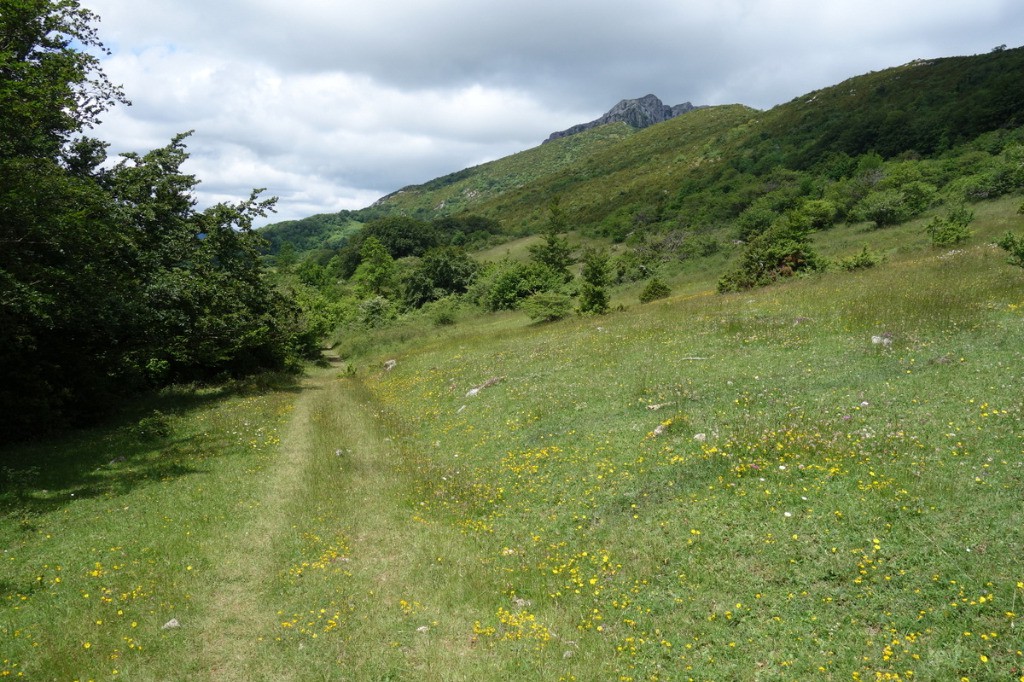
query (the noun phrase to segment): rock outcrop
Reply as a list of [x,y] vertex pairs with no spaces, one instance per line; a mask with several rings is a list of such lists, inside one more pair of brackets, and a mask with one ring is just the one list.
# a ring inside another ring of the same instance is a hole
[[623,122],[634,128],[640,129],[645,128],[699,108],[688,102],[674,106],[666,105],[652,93],[637,99],[626,99],[621,101],[601,117],[588,123],[579,124],[568,129],[551,134],[545,142],[580,133],[610,123]]

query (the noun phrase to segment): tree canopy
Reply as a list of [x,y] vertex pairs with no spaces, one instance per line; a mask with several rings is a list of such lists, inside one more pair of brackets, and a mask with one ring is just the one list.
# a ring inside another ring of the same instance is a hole
[[73,0],[0,0],[0,438],[22,437],[60,424],[87,420],[127,392],[177,381],[283,367],[310,346],[297,308],[266,281],[260,267],[261,238],[252,230],[253,219],[273,209],[274,199],[259,199],[259,190],[238,204],[221,204],[198,212],[193,192],[198,180],[182,172],[187,134],[176,136],[167,147],[142,154],[129,154],[112,166],[107,163],[106,144],[84,134],[105,110],[127,102],[120,88],[110,83],[90,49],[103,50],[94,27],[96,16]]

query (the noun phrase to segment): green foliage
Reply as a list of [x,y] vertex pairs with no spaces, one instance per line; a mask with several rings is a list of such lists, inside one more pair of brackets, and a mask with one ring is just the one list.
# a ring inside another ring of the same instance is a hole
[[865,269],[873,267],[879,264],[883,260],[880,256],[874,253],[865,245],[860,253],[856,255],[843,258],[836,261],[835,265],[839,268],[846,271],[851,271]]
[[361,301],[358,305],[357,322],[369,329],[380,327],[395,319],[396,312],[391,302],[386,298],[380,295],[376,295]]
[[771,207],[767,201],[758,201],[747,208],[738,216],[735,222],[737,229],[737,238],[744,241],[748,241],[767,230],[779,217],[778,213]]
[[800,209],[807,217],[812,228],[816,230],[824,230],[833,227],[838,213],[838,208],[833,201],[822,199],[816,199],[804,202]]
[[318,357],[321,342],[343,322],[346,317],[346,307],[341,300],[325,295],[321,290],[311,286],[300,285],[290,289],[289,295],[296,303],[300,311],[300,333],[296,335],[294,342],[297,355],[311,359]]
[[1024,237],[1007,232],[997,243],[999,247],[1008,252],[1009,256],[1008,261],[1012,264],[1024,268]]
[[607,312],[609,307],[609,297],[606,289],[611,284],[610,261],[607,252],[602,249],[590,249],[584,255],[581,276],[582,282],[580,286],[578,310],[582,314],[603,314]]
[[396,285],[397,272],[394,259],[382,242],[374,235],[369,235],[362,242],[360,246],[360,262],[351,279],[363,295],[385,296],[391,293]]
[[523,263],[509,260],[504,260],[493,265],[481,282],[480,302],[487,311],[510,310],[516,309],[522,300],[537,293],[554,291],[563,285],[563,278],[545,265],[532,261]]
[[280,222],[261,228],[260,233],[268,241],[267,252],[277,255],[279,266],[282,250],[289,246],[298,254],[324,247],[334,249],[342,248],[362,226],[358,213],[351,211],[342,211],[335,214],[320,214],[297,220]]
[[376,218],[368,222],[362,230],[354,234],[337,253],[338,276],[346,279],[352,277],[361,261],[362,242],[371,237],[377,239],[394,259],[422,256],[431,249],[443,246],[458,246],[464,248],[485,244],[494,235],[500,232],[500,226],[495,220],[475,215],[442,217],[430,222],[404,216]]
[[411,307],[418,308],[429,302],[453,295],[465,293],[473,282],[480,266],[460,247],[449,246],[435,248],[427,251],[411,269],[403,275],[402,290],[405,304]]
[[[287,271],[298,263],[297,250],[293,242],[288,242],[282,243],[273,262],[276,267],[282,271]],[[263,232],[264,238],[267,234]]]
[[874,222],[876,228],[882,228],[901,224],[911,218],[913,214],[911,207],[902,191],[894,189],[888,189],[871,192],[855,207],[855,212],[861,219]]
[[264,281],[260,259],[266,243],[252,231],[253,219],[267,215],[275,200],[262,200],[257,190],[245,201],[196,210],[193,191],[198,181],[182,172],[187,134],[176,136],[168,146],[143,154],[126,154],[117,164],[106,164],[106,144],[80,135],[105,110],[125,100],[120,89],[110,84],[89,49],[102,49],[92,24],[97,18],[73,0],[4,2],[0,16],[0,240],[0,354],[4,359],[0,377],[0,439],[22,436],[72,422],[87,422],[116,403],[116,398],[154,385],[283,367],[293,361],[297,337],[303,333],[298,308]]
[[170,435],[171,431],[170,422],[167,415],[158,410],[154,410],[151,414],[139,420],[135,427],[134,432],[137,437],[143,440],[154,440],[165,438]]
[[770,284],[781,278],[790,277],[797,273],[818,271],[823,267],[823,263],[816,254],[809,241],[806,226],[783,218],[748,244],[744,251],[739,268],[723,276],[718,283],[718,292],[732,292]]
[[960,244],[968,240],[972,234],[968,226],[974,219],[974,213],[963,204],[958,204],[950,209],[944,217],[934,216],[925,229],[934,247],[945,247]]
[[656,300],[666,298],[671,295],[671,288],[661,280],[655,277],[650,280],[641,292],[639,296],[639,303],[644,304]]
[[531,320],[547,322],[563,319],[569,316],[573,310],[572,299],[566,294],[559,292],[542,292],[531,295],[520,303],[520,309],[524,311]]
[[611,263],[614,283],[619,284],[634,282],[649,278],[656,270],[660,258],[658,249],[646,245],[642,245],[627,250],[616,256]]
[[432,322],[435,326],[441,327],[454,325],[457,321],[459,306],[457,299],[453,297],[447,297],[433,302],[430,306],[429,314]]
[[531,258],[538,263],[547,267],[561,276],[566,283],[572,280],[572,275],[569,271],[569,267],[575,262],[572,254],[572,250],[565,238],[560,236],[553,227],[547,231],[543,242],[529,247]]

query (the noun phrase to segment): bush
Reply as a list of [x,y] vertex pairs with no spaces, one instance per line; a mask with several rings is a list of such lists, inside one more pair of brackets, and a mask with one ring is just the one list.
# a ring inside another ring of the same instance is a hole
[[834,226],[836,218],[838,214],[838,208],[834,202],[824,199],[806,201],[802,206],[800,210],[806,215],[810,222],[812,228],[816,230],[825,230]]
[[152,414],[139,420],[134,430],[136,436],[142,440],[154,440],[166,437],[170,435],[171,431],[170,423],[168,417],[158,410],[154,410]]
[[520,307],[532,321],[554,321],[562,319],[572,314],[572,300],[568,295],[557,292],[542,292],[530,296],[521,303]]
[[876,228],[880,228],[898,225],[910,219],[913,214],[904,194],[898,190],[890,189],[870,193],[855,207],[855,214],[862,219],[874,222]]
[[841,269],[851,271],[873,267],[882,261],[881,257],[871,252],[866,245],[859,254],[841,259],[835,262],[835,265]]
[[785,218],[776,222],[769,230],[755,238],[746,248],[742,257],[740,267],[735,271],[728,273],[719,280],[718,287],[719,292],[738,291],[769,284],[780,278],[788,277],[800,272],[808,272],[820,270],[824,265],[810,245],[805,227],[798,222],[794,224]]
[[656,300],[665,298],[671,295],[671,289],[663,282],[657,278],[652,278],[639,295],[639,303],[644,304]]
[[514,310],[522,300],[534,294],[555,290],[563,284],[562,276],[544,265],[534,261],[523,263],[506,260],[494,266],[485,282],[480,285],[480,301],[484,308],[491,312],[502,310]]
[[620,284],[638,281],[650,277],[657,264],[658,254],[654,249],[646,246],[641,246],[626,251],[614,258],[612,264],[614,282]]
[[951,209],[945,217],[934,216],[925,229],[931,240],[933,246],[940,247],[952,246],[963,243],[971,236],[972,232],[968,229],[968,225],[973,221],[974,215],[965,205],[959,204]]
[[743,211],[736,219],[735,224],[738,240],[749,241],[758,235],[766,231],[779,216],[776,212],[762,201],[754,203]]
[[458,303],[451,298],[444,298],[430,304],[429,316],[432,322],[436,326],[450,326],[455,324],[457,320]]
[[358,307],[357,318],[360,324],[368,328],[374,328],[382,326],[393,319],[395,316],[395,312],[391,303],[388,299],[381,296],[375,296],[361,302]]
[[1014,265],[1024,268],[1024,237],[1015,235],[1011,233],[1008,233],[996,244],[1010,254],[1009,262]]

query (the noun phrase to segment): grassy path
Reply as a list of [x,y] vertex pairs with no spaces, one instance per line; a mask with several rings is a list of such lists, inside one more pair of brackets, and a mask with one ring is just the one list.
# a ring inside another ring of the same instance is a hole
[[231,537],[224,538],[226,554],[208,600],[203,668],[212,680],[277,679],[407,679],[460,679],[451,669],[452,657],[462,657],[470,650],[473,619],[480,616],[468,605],[474,591],[471,552],[464,551],[465,538],[453,530],[416,522],[410,498],[413,473],[401,463],[392,440],[359,380],[338,377],[334,368],[310,376],[297,399],[291,420],[283,431],[281,453],[267,476],[257,512]]
[[296,402],[290,421],[283,434],[281,454],[266,478],[266,484],[252,517],[240,527],[235,537],[223,537],[226,552],[217,564],[220,573],[215,580],[202,630],[206,635],[203,652],[203,669],[208,671],[211,679],[232,680],[253,679],[253,663],[261,659],[258,655],[259,636],[253,632],[253,626],[261,621],[261,607],[258,588],[274,571],[274,542],[290,527],[289,506],[283,503],[301,495],[307,470],[311,463],[313,453],[309,445],[308,422],[323,378],[308,381],[307,389]]

